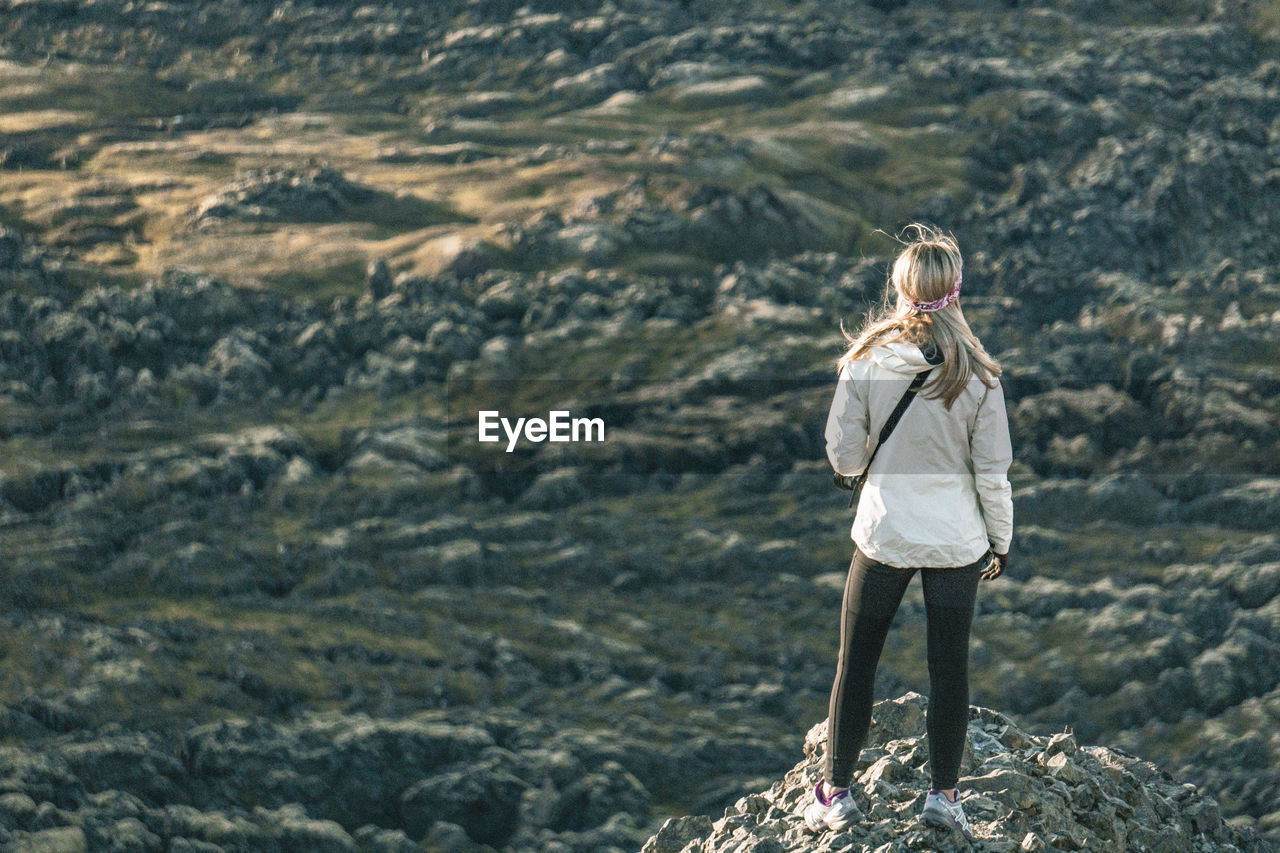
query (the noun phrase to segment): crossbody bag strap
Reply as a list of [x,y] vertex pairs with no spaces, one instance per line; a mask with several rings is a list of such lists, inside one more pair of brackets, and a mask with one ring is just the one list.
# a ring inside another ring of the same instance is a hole
[[932,368],[917,374],[913,379],[884,424],[878,438],[878,442],[864,470],[868,470],[876,454],[890,436],[919,390],[927,380]]
[[[859,476],[864,479],[868,476],[871,465],[879,450],[888,439],[932,371],[932,367],[915,376],[891,413],[880,431],[877,443],[863,471]],[[856,500],[858,492],[851,496],[850,507]]]

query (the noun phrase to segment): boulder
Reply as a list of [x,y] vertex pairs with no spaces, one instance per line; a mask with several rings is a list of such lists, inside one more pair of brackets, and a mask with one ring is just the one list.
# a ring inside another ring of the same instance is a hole
[[1280,525],[1280,479],[1270,478],[1259,478],[1237,486],[1195,499],[1181,510],[1181,515],[1187,520],[1212,523],[1231,528],[1247,530],[1273,530]]
[[[1070,732],[1047,736],[1025,731],[995,711],[971,707],[966,756],[959,785],[967,814],[981,848],[1003,851],[1064,849],[1079,850],[1129,849],[1231,851],[1268,849],[1253,832],[1222,821],[1216,802],[1138,758],[1099,746],[1081,746]],[[644,846],[649,853],[697,850],[706,853],[752,850],[789,851],[835,851],[854,847],[886,853],[916,850],[966,850],[971,846],[949,830],[936,830],[921,823],[919,813],[929,782],[923,720],[926,698],[911,694],[873,706],[874,725],[858,766],[861,773],[851,795],[865,817],[841,833],[809,831],[800,813],[812,800],[812,787],[819,776],[826,744],[826,722],[813,727],[805,738],[805,758],[766,790],[741,799],[719,819],[696,817],[670,819]]]
[[687,109],[710,109],[742,105],[765,105],[776,97],[776,89],[767,81],[756,74],[722,79],[688,83],[674,87],[669,96],[675,105]]
[[188,215],[188,226],[193,229],[208,228],[223,220],[306,222],[322,222],[336,219],[353,205],[371,199],[375,191],[349,181],[337,170],[326,166],[314,166],[302,170],[272,168],[252,169],[201,201]]
[[472,841],[493,846],[499,846],[516,831],[520,812],[512,805],[518,801],[525,784],[506,767],[507,758],[499,757],[478,766],[473,764],[444,771],[408,786],[400,797],[400,807],[406,829],[415,837],[421,837],[439,821],[460,825]]

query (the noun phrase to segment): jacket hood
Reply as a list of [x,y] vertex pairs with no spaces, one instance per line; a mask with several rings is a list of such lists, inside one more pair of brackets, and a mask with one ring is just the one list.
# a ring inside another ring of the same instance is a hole
[[887,344],[875,346],[870,351],[870,358],[877,365],[895,372],[913,375],[928,369],[933,366],[926,358],[920,348],[912,344],[901,342],[893,342]]

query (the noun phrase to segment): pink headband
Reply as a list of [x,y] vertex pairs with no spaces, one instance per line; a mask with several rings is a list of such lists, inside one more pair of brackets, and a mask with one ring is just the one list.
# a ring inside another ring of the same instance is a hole
[[924,312],[930,312],[939,310],[954,302],[958,298],[961,288],[962,276],[958,275],[954,283],[954,286],[950,293],[939,299],[928,302],[918,302],[906,300],[913,309]]

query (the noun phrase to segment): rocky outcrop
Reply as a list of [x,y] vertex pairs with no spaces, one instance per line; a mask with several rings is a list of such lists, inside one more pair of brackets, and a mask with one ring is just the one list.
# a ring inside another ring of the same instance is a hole
[[963,804],[976,837],[972,845],[953,832],[926,827],[918,819],[929,783],[925,731],[926,698],[911,693],[875,704],[869,740],[857,764],[852,794],[864,818],[847,831],[812,833],[799,814],[811,800],[825,748],[826,721],[810,729],[805,742],[805,759],[765,791],[744,797],[719,818],[700,816],[670,819],[644,846],[642,853],[728,853],[732,851],[947,851],[979,850],[1006,853],[1019,851],[1124,850],[1156,853],[1266,851],[1274,849],[1251,831],[1241,831],[1224,822],[1216,801],[1149,762],[1121,750],[1081,744],[1071,731],[1047,736],[1028,733],[999,712],[973,706],[960,783]]
[[[71,737],[39,753],[13,745],[0,749],[4,791],[0,796],[0,843],[13,850],[199,850],[203,851],[324,850],[370,853],[405,851],[559,850],[586,853],[609,849],[638,849],[647,834],[652,796],[636,775],[676,777],[681,758],[677,749],[650,747],[638,750],[616,735],[552,727],[501,712],[472,715],[427,712],[395,719],[333,713],[309,716],[288,724],[236,718],[188,730],[176,745],[157,736],[136,734]],[[723,740],[697,747],[704,752],[760,749],[756,740]]]
[[352,205],[368,200],[375,194],[372,190],[347,180],[339,171],[328,167],[315,167],[300,171],[289,169],[270,169],[252,170],[201,201],[188,216],[189,228],[207,228],[220,220],[229,219],[254,222],[318,222],[333,221],[342,217]]
[[[69,298],[72,292],[68,285],[62,262],[50,248],[17,229],[0,225],[0,282],[8,293],[22,293],[31,296],[41,295],[56,298]],[[12,347],[12,341],[5,341],[5,347]]]

